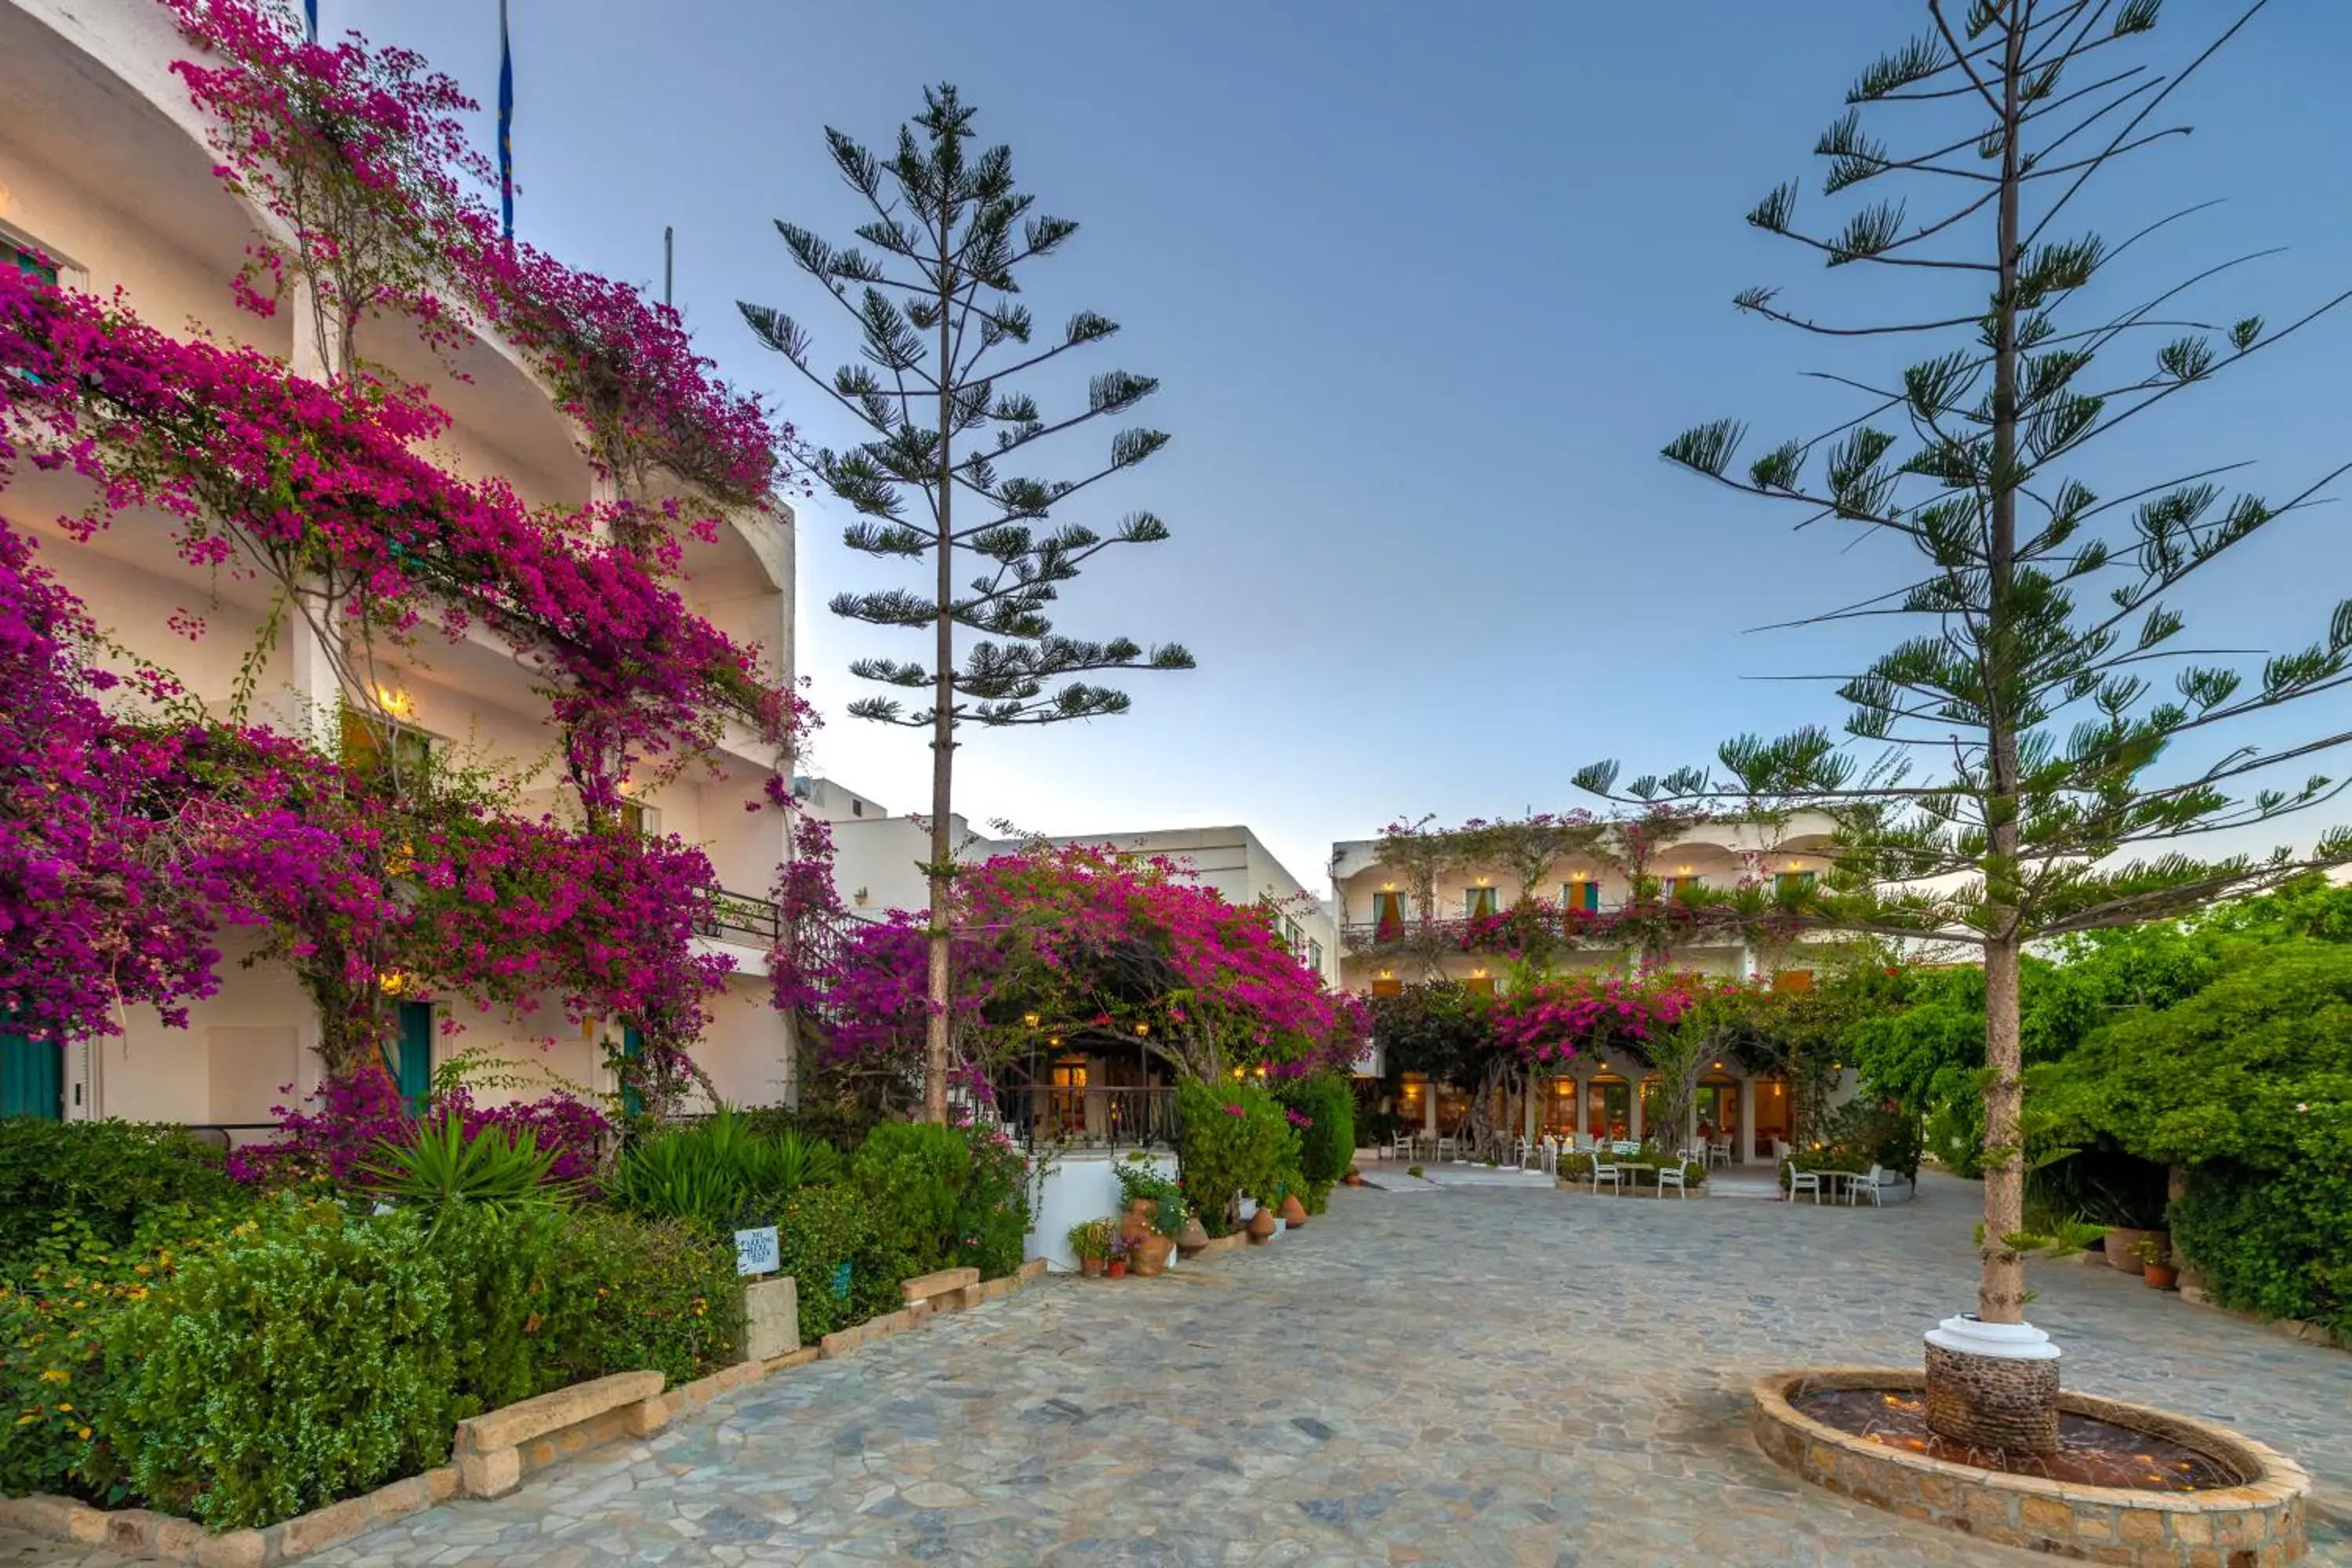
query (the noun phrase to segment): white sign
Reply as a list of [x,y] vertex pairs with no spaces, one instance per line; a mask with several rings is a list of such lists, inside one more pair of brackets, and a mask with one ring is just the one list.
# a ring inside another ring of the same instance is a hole
[[739,1275],[747,1276],[772,1273],[780,1268],[780,1247],[778,1230],[773,1226],[736,1230],[734,1237],[737,1251],[737,1268]]

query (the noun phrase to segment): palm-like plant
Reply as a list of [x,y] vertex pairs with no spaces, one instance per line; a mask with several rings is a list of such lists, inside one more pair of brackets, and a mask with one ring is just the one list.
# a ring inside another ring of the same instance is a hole
[[372,1193],[438,1219],[456,1207],[467,1206],[500,1213],[544,1210],[559,1206],[575,1194],[579,1184],[556,1180],[551,1173],[557,1152],[540,1150],[534,1131],[486,1126],[468,1132],[460,1117],[448,1115],[419,1123],[410,1142],[380,1142],[376,1159],[362,1169],[364,1184]]

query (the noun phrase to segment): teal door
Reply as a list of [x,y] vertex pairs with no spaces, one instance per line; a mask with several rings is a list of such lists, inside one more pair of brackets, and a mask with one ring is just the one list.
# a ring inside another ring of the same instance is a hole
[[[641,1060],[644,1055],[644,1037],[640,1029],[634,1026],[624,1026],[623,1058],[632,1065]],[[625,1077],[623,1082],[622,1099],[625,1114],[634,1117],[644,1113],[643,1094]]]
[[422,1116],[431,1097],[433,1017],[430,1003],[404,1002],[399,1005],[398,1033],[394,1075],[410,1115]]
[[12,1033],[0,1033],[0,1116],[26,1116],[54,1121],[62,1119],[62,1051],[56,1044]]

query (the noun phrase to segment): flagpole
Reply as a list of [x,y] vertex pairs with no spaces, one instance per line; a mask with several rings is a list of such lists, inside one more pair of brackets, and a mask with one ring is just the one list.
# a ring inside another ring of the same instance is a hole
[[514,198],[512,123],[514,108],[512,60],[509,30],[508,0],[499,0],[499,17],[501,53],[499,90],[498,132],[501,204],[502,237],[511,244],[514,226]]

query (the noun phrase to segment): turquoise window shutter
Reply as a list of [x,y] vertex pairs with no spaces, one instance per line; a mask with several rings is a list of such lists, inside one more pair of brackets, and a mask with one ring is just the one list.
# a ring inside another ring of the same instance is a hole
[[22,1116],[51,1121],[62,1120],[62,1050],[54,1043],[7,1031],[0,1034],[0,1117]]
[[431,1096],[433,1018],[430,1004],[406,1001],[399,1005],[397,1053],[394,1067],[395,1081],[411,1115],[423,1115]]

